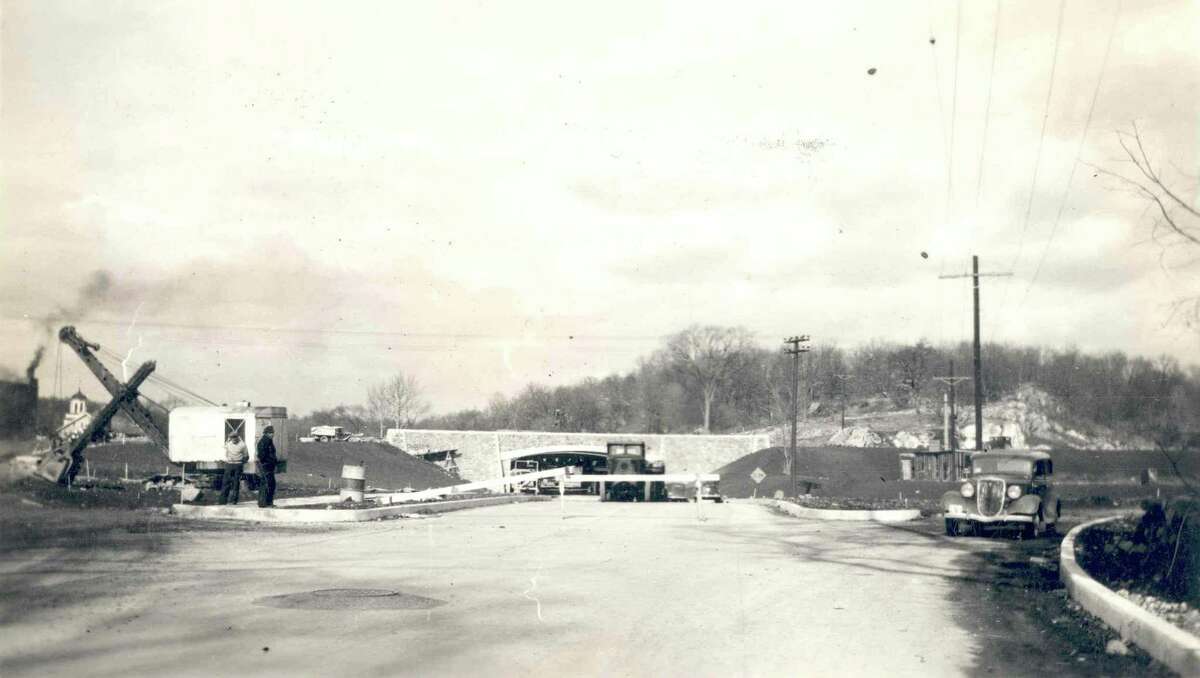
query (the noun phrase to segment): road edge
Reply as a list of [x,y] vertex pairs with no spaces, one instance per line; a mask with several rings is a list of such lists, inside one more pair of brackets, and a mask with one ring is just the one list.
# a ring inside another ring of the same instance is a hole
[[850,510],[818,509],[800,506],[794,503],[780,500],[769,499],[759,501],[791,515],[796,517],[835,521],[879,522],[884,523],[906,522],[920,518],[920,509],[864,510]]
[[271,508],[259,508],[255,505],[219,506],[207,505],[173,504],[169,512],[182,518],[205,520],[229,520],[272,523],[336,523],[361,522],[408,514],[430,514],[503,504],[550,500],[550,498],[531,495],[507,495],[499,496],[438,502],[399,504],[375,508],[338,510]]
[[1200,639],[1122,597],[1090,576],[1075,560],[1075,541],[1078,534],[1093,526],[1119,519],[1124,516],[1114,516],[1084,523],[1074,528],[1065,536],[1060,545],[1060,577],[1071,597],[1090,613],[1098,617],[1119,634],[1123,640],[1132,641],[1153,657],[1181,675],[1189,676],[1200,675]]

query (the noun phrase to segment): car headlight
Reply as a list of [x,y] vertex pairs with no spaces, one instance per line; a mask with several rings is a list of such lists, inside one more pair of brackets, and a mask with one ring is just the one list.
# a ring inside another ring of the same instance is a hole
[[1014,500],[1018,499],[1022,494],[1022,486],[1014,484],[1009,486],[1007,490],[1007,495],[1009,499]]
[[974,495],[975,491],[974,485],[969,481],[962,483],[960,490],[960,492],[964,498],[969,498]]

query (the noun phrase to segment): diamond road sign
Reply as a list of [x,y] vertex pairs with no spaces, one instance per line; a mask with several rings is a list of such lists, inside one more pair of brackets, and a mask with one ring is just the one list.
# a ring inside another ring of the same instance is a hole
[[751,479],[757,484],[761,483],[766,476],[765,472],[760,468],[756,467],[754,471],[750,475]]

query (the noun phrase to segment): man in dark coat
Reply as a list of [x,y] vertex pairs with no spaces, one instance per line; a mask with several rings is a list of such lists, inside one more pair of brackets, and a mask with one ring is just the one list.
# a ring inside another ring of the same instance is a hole
[[258,507],[272,507],[276,487],[275,470],[277,463],[276,449],[273,443],[274,428],[269,425],[264,428],[263,433],[257,443],[256,450],[256,458],[258,471],[260,478],[258,493]]

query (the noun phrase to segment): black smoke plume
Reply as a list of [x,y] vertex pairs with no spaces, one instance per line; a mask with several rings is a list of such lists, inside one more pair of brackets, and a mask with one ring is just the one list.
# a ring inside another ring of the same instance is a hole
[[43,319],[42,326],[45,334],[26,370],[27,381],[32,382],[45,351],[46,346],[60,325],[80,322],[93,310],[109,302],[113,291],[113,276],[106,270],[97,270],[92,272],[85,283],[80,289],[74,302],[69,305],[62,305]]
[[26,369],[26,378],[31,384],[35,378],[35,373],[42,359],[45,349],[45,345],[38,347],[31,361]]

